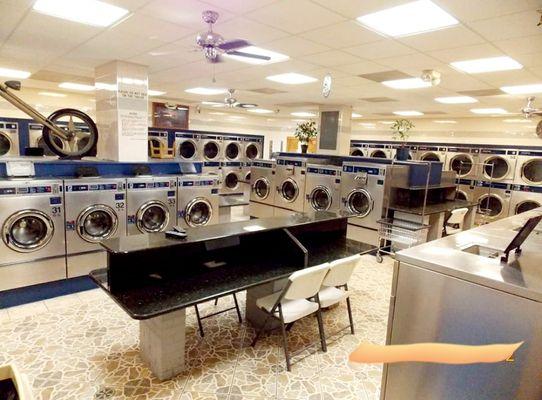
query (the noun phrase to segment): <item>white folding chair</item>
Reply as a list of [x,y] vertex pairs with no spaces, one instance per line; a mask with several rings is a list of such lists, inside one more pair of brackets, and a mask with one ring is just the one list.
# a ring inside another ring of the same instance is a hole
[[354,326],[350,298],[350,293],[348,289],[348,283],[353,273],[361,258],[361,255],[357,254],[352,256],[334,261],[330,263],[330,268],[323,282],[323,284],[319,294],[320,303],[322,308],[326,308],[338,303],[346,299],[349,321],[349,325],[334,333],[335,335],[345,329],[350,328],[351,333],[354,334]]
[[286,324],[291,324],[306,316],[316,313],[322,350],[326,352],[327,350],[318,294],[324,279],[330,266],[326,263],[318,266],[306,268],[295,272],[290,276],[286,285],[282,291],[260,298],[255,303],[267,316],[262,326],[257,333],[251,345],[254,347],[261,334],[265,329],[267,322],[272,318],[279,320],[282,333],[283,344],[286,361],[287,371],[291,370],[290,354],[288,348],[286,332]]
[[459,232],[463,230],[464,218],[468,211],[468,208],[458,208],[460,209],[455,209],[451,211],[451,215],[446,222],[444,228],[446,235],[452,235]]

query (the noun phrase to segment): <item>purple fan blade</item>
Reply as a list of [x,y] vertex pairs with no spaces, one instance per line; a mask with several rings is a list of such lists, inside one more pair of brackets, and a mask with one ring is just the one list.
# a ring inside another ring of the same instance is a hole
[[217,47],[225,51],[231,51],[249,46],[250,46],[250,43],[245,40],[239,39],[235,39],[221,44]]
[[260,55],[245,52],[235,51],[230,51],[226,54],[233,55],[243,57],[258,59],[269,61],[271,58],[272,57]]

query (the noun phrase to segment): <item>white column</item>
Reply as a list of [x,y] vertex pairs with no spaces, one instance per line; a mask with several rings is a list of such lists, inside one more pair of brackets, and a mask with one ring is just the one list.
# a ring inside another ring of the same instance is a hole
[[148,89],[148,76],[147,67],[142,65],[120,61],[114,61],[95,68],[96,96],[96,115],[99,132],[98,151],[98,157],[118,161],[147,161],[148,105],[147,93]]
[[331,111],[335,111],[339,112],[339,118],[337,134],[337,141],[335,149],[322,148],[324,147],[320,142],[321,136],[318,137],[318,154],[345,155],[349,155],[351,135],[351,126],[352,108],[349,106],[321,106],[319,110],[320,112],[320,118],[318,122],[319,130],[321,133],[321,118],[322,112]]

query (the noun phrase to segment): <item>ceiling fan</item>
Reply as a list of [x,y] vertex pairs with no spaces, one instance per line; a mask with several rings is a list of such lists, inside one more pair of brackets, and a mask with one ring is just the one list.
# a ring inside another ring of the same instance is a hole
[[240,51],[239,50],[252,45],[248,41],[241,39],[237,39],[226,41],[220,34],[213,32],[213,25],[217,20],[219,16],[218,12],[210,10],[207,10],[202,13],[202,20],[209,25],[208,32],[199,33],[196,38],[197,47],[202,50],[206,59],[211,63],[216,63],[224,61],[220,55],[225,54],[234,55],[240,57],[254,58],[268,61],[271,57]]
[[235,93],[235,89],[228,89],[228,94],[226,98],[224,99],[224,103],[227,107],[231,108],[235,107],[240,108],[252,108],[257,107],[257,104],[251,103],[244,103],[238,102],[236,98],[233,97],[234,93]]

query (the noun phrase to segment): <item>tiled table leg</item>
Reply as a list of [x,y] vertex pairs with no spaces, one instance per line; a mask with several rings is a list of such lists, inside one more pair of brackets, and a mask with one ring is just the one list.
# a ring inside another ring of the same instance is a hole
[[163,380],[170,379],[185,369],[185,327],[186,311],[183,309],[150,319],[140,321],[140,347],[141,357],[158,379]]

